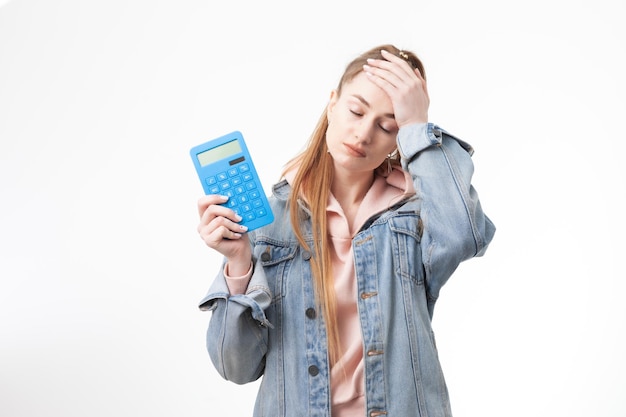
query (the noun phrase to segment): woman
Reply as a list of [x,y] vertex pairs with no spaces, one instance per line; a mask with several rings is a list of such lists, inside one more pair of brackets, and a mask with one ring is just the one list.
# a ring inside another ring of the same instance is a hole
[[224,265],[199,308],[212,311],[207,337],[208,352],[222,377],[241,384],[263,377],[255,405],[254,416],[331,416],[451,416],[450,403],[431,328],[431,318],[440,289],[461,262],[484,253],[496,229],[483,212],[476,193],[470,182],[472,173],[471,147],[428,121],[429,100],[422,62],[412,53],[385,44],[364,53],[348,65],[304,151],[287,164],[283,179],[273,187],[272,206],[276,220],[270,225],[249,233],[232,211],[220,205],[227,199],[218,195],[205,196],[197,202],[200,216],[199,234],[208,246],[225,255]]

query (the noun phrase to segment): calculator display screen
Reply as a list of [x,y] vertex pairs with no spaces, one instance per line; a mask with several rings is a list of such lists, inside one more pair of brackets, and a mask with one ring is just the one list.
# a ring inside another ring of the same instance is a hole
[[236,139],[229,142],[223,144],[216,147],[197,154],[198,161],[202,167],[204,167],[212,163],[231,156],[241,153],[242,151],[239,141]]

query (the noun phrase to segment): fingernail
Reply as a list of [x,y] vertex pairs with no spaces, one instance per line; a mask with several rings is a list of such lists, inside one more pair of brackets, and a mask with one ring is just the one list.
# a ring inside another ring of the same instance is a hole
[[244,232],[248,230],[248,227],[243,225],[242,226],[241,224],[240,229]]
[[240,215],[236,214],[235,218],[237,222],[241,221],[242,219],[242,217]]

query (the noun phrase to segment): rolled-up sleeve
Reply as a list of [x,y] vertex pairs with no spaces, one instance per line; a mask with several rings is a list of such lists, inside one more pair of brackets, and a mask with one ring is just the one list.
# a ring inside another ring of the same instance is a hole
[[263,269],[260,265],[255,265],[245,294],[230,294],[223,267],[211,286],[207,294],[199,303],[199,308],[204,311],[211,311],[212,313],[207,333],[207,347],[209,355],[217,370],[223,378],[241,384],[253,381],[259,378],[263,374],[267,346],[268,328],[272,326],[265,314],[265,309],[270,305],[271,295]]
[[442,287],[461,262],[470,258],[483,255],[495,233],[495,226],[483,211],[476,191],[471,183],[474,168],[472,160],[473,149],[469,144],[451,135],[434,124],[426,123],[412,125],[401,128],[398,134],[398,146],[402,159],[403,168],[411,174],[417,195],[421,202],[421,214],[424,230],[421,242],[423,262],[431,311]]

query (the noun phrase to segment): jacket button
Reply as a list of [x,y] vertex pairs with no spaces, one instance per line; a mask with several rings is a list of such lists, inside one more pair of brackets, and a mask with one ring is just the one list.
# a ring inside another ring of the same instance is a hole
[[307,318],[312,319],[316,318],[316,312],[314,308],[307,308],[305,312]]
[[308,369],[309,374],[312,376],[316,376],[319,374],[319,370],[317,366],[313,365],[311,365]]
[[308,251],[304,251],[302,254],[303,259],[307,261],[311,259],[311,253]]
[[360,298],[364,300],[375,296],[379,293],[377,292],[364,292],[360,294]]
[[261,261],[266,262],[272,259],[270,253],[266,252],[263,252],[261,255]]

